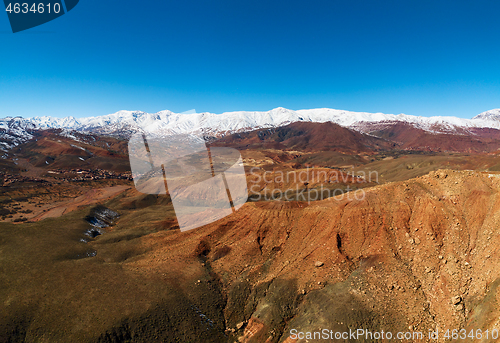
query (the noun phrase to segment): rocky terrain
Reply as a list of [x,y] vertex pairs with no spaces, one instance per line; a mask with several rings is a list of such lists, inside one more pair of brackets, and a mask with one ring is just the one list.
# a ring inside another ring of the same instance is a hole
[[184,342],[200,339],[207,342],[307,342],[292,338],[291,331],[312,332],[325,329],[341,332],[351,329],[392,332],[427,332],[438,330],[444,336],[437,341],[444,342],[446,329],[491,330],[498,326],[497,286],[500,273],[498,224],[500,174],[469,171],[439,170],[417,178],[364,189],[364,196],[331,198],[311,203],[271,201],[248,203],[232,215],[202,228],[182,233],[177,229],[168,197],[139,195],[131,188],[101,203],[121,216],[104,233],[83,243],[80,239],[90,224],[85,219],[94,207],[85,207],[59,217],[29,224],[2,226],[0,244],[2,253],[1,296],[3,307],[0,330],[2,341],[49,342]]
[[[326,328],[337,331],[361,328],[377,331],[421,331],[427,334],[429,330],[475,329],[490,330],[498,325],[495,302],[497,281],[500,266],[498,262],[498,191],[500,174],[440,170],[425,176],[399,183],[375,187],[367,190],[365,199],[329,199],[309,205],[277,202],[248,205],[233,216],[189,235],[177,248],[187,255],[191,249],[204,258],[202,262],[226,280],[228,327],[234,329],[239,342],[294,342],[288,336],[291,329],[307,332]],[[171,238],[164,238],[169,250],[172,250]],[[243,322],[245,327],[237,328],[238,322]]]
[[[498,341],[492,334],[498,327],[497,285],[500,272],[499,195],[500,185],[499,136],[497,129],[468,128],[466,133],[433,133],[411,125],[381,122],[355,130],[332,123],[299,122],[277,127],[210,138],[210,145],[235,147],[242,153],[250,199],[237,212],[208,225],[181,233],[169,195],[141,194],[135,190],[128,163],[127,142],[121,138],[49,129],[29,131],[32,137],[5,150],[0,165],[0,342],[302,342],[325,341],[305,334],[359,331],[423,334],[403,341],[441,342],[458,341],[450,336],[454,330],[490,332],[475,342]],[[351,336],[331,341],[373,342],[377,339]],[[275,195],[283,190],[294,190],[286,200]],[[428,337],[438,331],[438,340]]]

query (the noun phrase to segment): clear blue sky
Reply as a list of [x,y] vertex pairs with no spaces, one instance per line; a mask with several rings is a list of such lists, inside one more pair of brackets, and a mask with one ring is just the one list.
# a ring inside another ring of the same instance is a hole
[[153,112],[165,109],[180,112],[191,109],[218,113],[235,110],[268,110],[279,106],[294,109],[326,107],[346,110],[424,115],[453,115],[469,118],[480,112],[500,106],[500,0],[463,1],[459,0],[336,1],[250,0],[209,1],[169,0],[148,1],[112,0],[82,0],[71,12],[51,22],[24,32],[11,34],[6,13],[0,13],[0,117],[50,115],[60,117],[70,115],[78,117],[109,114],[123,109]]

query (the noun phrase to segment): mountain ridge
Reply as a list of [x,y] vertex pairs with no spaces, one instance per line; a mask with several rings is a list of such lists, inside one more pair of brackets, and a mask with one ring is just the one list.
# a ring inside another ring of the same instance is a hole
[[206,136],[222,137],[229,134],[254,130],[258,129],[282,127],[295,122],[311,122],[320,123],[331,122],[361,132],[370,132],[373,125],[378,127],[382,123],[392,124],[402,122],[431,133],[445,133],[474,135],[474,129],[481,128],[500,129],[500,109],[495,109],[483,112],[470,119],[443,116],[425,117],[402,114],[397,115],[380,113],[356,112],[325,108],[298,110],[291,110],[281,107],[268,111],[238,111],[216,114],[207,112],[199,113],[176,113],[166,110],[155,113],[122,110],[109,115],[81,118],[68,117],[62,118],[56,118],[47,116],[27,118],[19,117],[7,117],[0,120],[0,148],[10,148],[31,138],[30,131],[35,130],[55,129],[72,130],[79,132],[118,136],[126,139],[134,132],[147,132],[162,136],[176,134],[202,134]]

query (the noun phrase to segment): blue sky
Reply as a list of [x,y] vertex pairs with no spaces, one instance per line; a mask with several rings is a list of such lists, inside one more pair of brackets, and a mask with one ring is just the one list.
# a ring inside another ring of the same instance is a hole
[[11,34],[6,13],[0,13],[0,117],[50,115],[60,117],[72,115],[77,117],[103,115],[124,109],[154,112],[165,109],[180,112],[192,109],[217,113],[235,110],[268,110],[278,107],[297,109],[326,107],[346,110],[421,115],[452,115],[469,118],[483,111],[500,107],[500,2],[496,0],[462,1],[399,0],[395,1],[291,1],[232,0],[228,1],[174,1],[82,0],[71,12],[53,21],[28,31]]

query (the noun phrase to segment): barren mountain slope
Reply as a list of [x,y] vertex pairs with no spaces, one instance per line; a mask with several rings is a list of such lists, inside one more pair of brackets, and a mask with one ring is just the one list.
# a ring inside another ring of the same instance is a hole
[[241,149],[254,148],[261,148],[284,149],[306,151],[337,151],[347,153],[355,153],[368,152],[372,153],[377,150],[393,148],[396,146],[385,140],[363,134],[331,122],[321,123],[299,122],[280,127],[267,129],[262,129],[246,132],[232,134],[219,139],[214,144],[217,146],[228,146]]
[[[58,218],[17,226],[1,224],[0,245],[4,258],[0,296],[5,308],[1,322],[16,330],[3,337],[22,337],[27,343],[49,338],[51,342],[118,342],[130,340],[149,342],[189,339],[202,335],[207,342],[294,342],[289,330],[309,331],[323,329],[342,331],[361,328],[376,331],[422,331],[425,337],[429,329],[490,329],[499,324],[496,287],[500,273],[499,191],[500,181],[496,174],[442,170],[410,180],[378,186],[344,196],[311,203],[277,201],[248,203],[231,216],[201,228],[186,232],[178,231],[167,197],[142,196],[131,190],[104,204],[122,214],[114,227],[87,243],[78,242],[78,232],[85,228],[84,209]],[[85,258],[73,257],[86,251],[96,251]]]
[[[299,203],[265,203],[249,204],[233,216],[199,230],[188,233],[180,246],[161,235],[148,237],[166,256],[173,251],[207,255],[212,269],[222,278],[228,297],[226,316],[229,327],[234,327],[238,321],[249,320],[249,327],[239,333],[245,342],[285,341],[291,328],[307,331],[324,328],[343,331],[352,328],[399,331],[418,330],[426,333],[430,329],[491,328],[497,324],[498,312],[491,302],[484,303],[484,297],[496,298],[495,282],[500,275],[499,251],[500,235],[498,231],[500,203],[498,197],[499,181],[498,177],[472,172],[439,171],[410,181],[376,187],[368,190],[364,200],[325,200],[307,207]],[[324,263],[321,267],[314,266],[317,261]],[[485,305],[490,312],[484,315]]]
[[398,149],[405,150],[431,151],[440,152],[444,151],[451,152],[460,152],[477,153],[494,152],[500,148],[500,130],[492,128],[462,127],[455,127],[449,131],[443,131],[438,128],[434,131],[425,130],[411,123],[392,121],[387,122],[369,123],[360,123],[352,127],[362,132],[395,143]]

